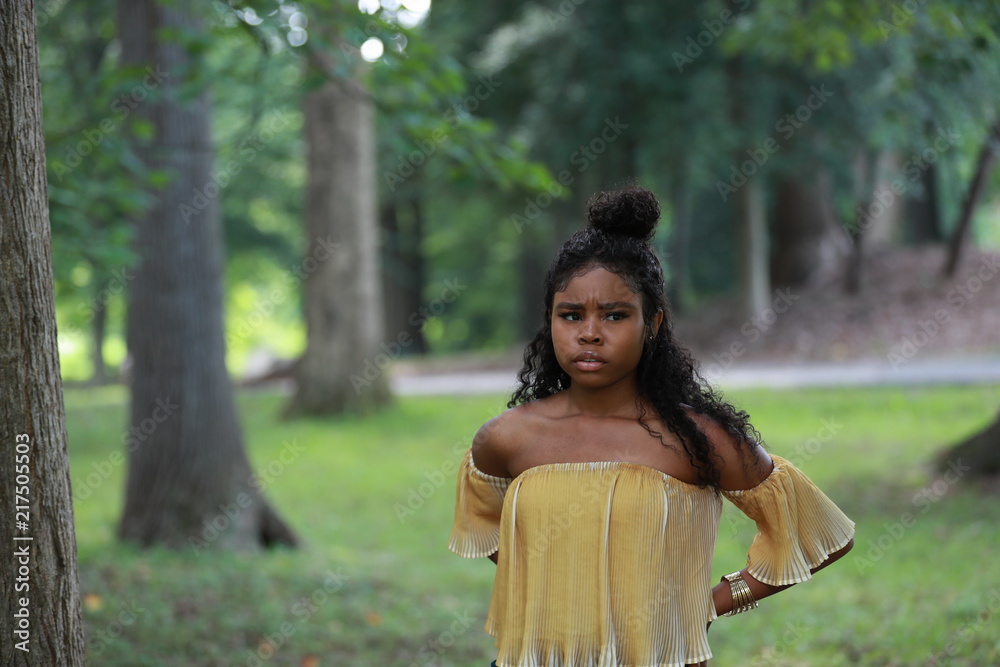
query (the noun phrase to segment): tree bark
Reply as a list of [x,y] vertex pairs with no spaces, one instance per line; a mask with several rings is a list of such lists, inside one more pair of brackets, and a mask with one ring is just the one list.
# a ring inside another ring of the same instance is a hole
[[37,41],[33,5],[27,0],[10,0],[0,13],[0,184],[0,380],[0,503],[5,515],[0,523],[0,542],[4,556],[0,569],[0,664],[13,667],[83,666],[85,657],[67,441],[57,342]]
[[311,262],[306,259],[305,300],[307,327],[307,347],[296,367],[296,392],[286,409],[286,416],[371,412],[391,400],[386,370],[400,351],[384,343],[383,296],[379,267],[378,222],[376,218],[374,118],[372,100],[360,80],[334,77],[315,52],[308,65],[328,80],[305,96],[305,136],[309,147],[307,162],[306,224]]
[[[746,318],[754,317],[765,310],[769,302],[770,283],[768,255],[769,243],[763,187],[760,182],[762,175],[750,175],[733,196],[734,215],[739,257],[739,288],[741,292],[742,316]],[[743,57],[736,56],[727,61],[726,72],[730,90],[730,117],[733,125],[747,133],[746,105],[748,100],[744,84],[745,74]],[[734,152],[734,164],[739,165],[746,157],[745,150],[741,148]]]
[[[409,354],[424,354],[427,350],[419,317],[425,281],[425,264],[421,247],[424,232],[422,199],[418,196],[407,202],[411,213],[408,224],[402,224],[399,213],[403,203],[393,199],[382,207],[380,217],[384,243],[383,277],[386,327],[389,341],[409,341],[403,348],[403,352]],[[414,313],[418,314],[418,318],[413,318]]]
[[935,244],[943,241],[944,237],[941,227],[939,194],[938,189],[938,167],[936,163],[930,163],[919,173],[919,179],[921,191],[919,195],[908,202],[906,218],[911,222],[909,230],[908,240],[915,244],[931,243]]
[[946,263],[943,270],[944,278],[950,278],[954,276],[968,237],[972,219],[975,209],[982,195],[986,188],[986,184],[996,156],[997,146],[1000,141],[1000,120],[992,126],[980,151],[976,168],[963,202],[959,218],[949,242],[949,248]]
[[855,201],[854,218],[845,225],[852,243],[847,262],[844,287],[847,294],[854,295],[860,293],[862,286],[862,277],[864,265],[866,230],[873,222],[876,183],[877,159],[874,151],[866,147],[859,152],[854,161],[853,168],[854,191],[853,196]]
[[777,188],[772,235],[771,276],[774,285],[785,287],[804,287],[824,279],[834,273],[847,249],[842,229],[833,212],[828,184],[825,178],[821,177],[812,182],[805,182],[799,175],[782,177]]
[[91,331],[92,335],[91,348],[92,373],[90,383],[96,385],[102,385],[107,383],[107,378],[103,346],[105,336],[107,316],[107,308],[104,301],[98,299],[93,306],[93,316],[91,324]]
[[749,178],[747,183],[735,194],[734,199],[740,258],[740,282],[742,290],[743,315],[748,318],[757,316],[768,307],[771,287],[768,271],[768,234],[763,191],[759,182]]
[[187,35],[199,30],[191,0],[159,5],[153,0],[119,0],[117,7],[123,64],[149,67],[145,85],[158,88],[156,98],[137,108],[154,124],[153,140],[135,149],[149,169],[165,170],[173,176],[169,184],[152,192],[153,206],[135,222],[134,248],[138,261],[128,293],[127,344],[133,361],[127,480],[124,511],[119,528],[120,538],[146,546],[158,543],[170,547],[250,549],[277,543],[293,545],[297,539],[264,499],[260,481],[252,474],[236,414],[232,385],[225,366],[222,306],[222,242],[217,201],[219,186],[211,179],[210,106],[206,91],[193,97],[180,91],[185,76],[198,71],[198,64],[182,46],[161,36],[168,29]]
[[685,313],[690,285],[690,264],[689,260],[692,205],[692,196],[686,173],[686,166],[681,164],[671,188],[671,206],[673,213],[673,224],[669,243],[670,255],[666,262],[669,269],[670,279],[668,287],[668,298],[674,315],[681,315]]
[[[938,469],[944,471],[952,469],[952,465],[973,477],[991,477],[1000,475],[1000,413],[992,423],[972,436],[948,449],[938,460]],[[966,471],[958,466],[967,466],[971,469]]]

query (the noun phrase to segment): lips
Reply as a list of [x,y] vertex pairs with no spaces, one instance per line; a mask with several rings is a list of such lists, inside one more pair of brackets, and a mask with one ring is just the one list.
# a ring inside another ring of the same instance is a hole
[[600,369],[607,363],[605,359],[595,352],[590,351],[586,351],[580,353],[574,357],[573,364],[579,369],[585,371],[595,371]]

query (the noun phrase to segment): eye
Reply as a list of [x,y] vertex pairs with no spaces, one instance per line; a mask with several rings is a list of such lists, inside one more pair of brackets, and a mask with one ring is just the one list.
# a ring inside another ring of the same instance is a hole
[[578,321],[580,318],[579,314],[575,312],[563,312],[557,316],[568,321]]
[[624,319],[628,317],[628,314],[624,312],[619,312],[611,312],[606,315],[606,319],[610,321],[619,321]]

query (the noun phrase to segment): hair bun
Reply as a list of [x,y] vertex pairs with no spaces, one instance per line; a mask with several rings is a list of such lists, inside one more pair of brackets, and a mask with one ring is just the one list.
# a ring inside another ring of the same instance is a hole
[[588,204],[588,218],[590,226],[605,233],[632,237],[648,242],[653,236],[660,214],[660,207],[655,195],[650,191],[639,187],[631,186],[615,192],[600,192]]

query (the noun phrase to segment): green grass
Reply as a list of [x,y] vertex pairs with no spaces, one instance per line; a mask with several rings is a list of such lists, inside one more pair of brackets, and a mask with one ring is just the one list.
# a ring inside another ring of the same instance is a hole
[[[405,398],[377,417],[284,422],[276,420],[283,398],[268,392],[247,392],[238,397],[251,458],[261,474],[269,470],[267,494],[305,542],[301,549],[248,554],[143,551],[115,542],[114,529],[121,509],[124,468],[106,464],[122,446],[126,397],[122,388],[71,390],[66,397],[82,590],[91,664],[113,666],[295,665],[317,667],[454,666],[488,665],[493,641],[482,631],[494,568],[487,560],[464,561],[445,550],[453,511],[455,466],[478,426],[501,408],[503,397]],[[1000,400],[1000,386],[731,392],[730,398],[751,413],[769,448],[800,465],[859,525],[854,552],[810,581],[763,602],[756,612],[718,621],[709,633],[716,656],[711,665],[923,665],[937,652],[943,665],[1000,664],[1000,618],[988,606],[1000,612],[1000,499],[971,484],[947,485],[928,465],[937,451],[990,421]],[[721,526],[714,571],[718,577],[743,565],[754,526],[728,506]],[[279,453],[291,441],[305,450],[288,464],[280,464]],[[893,526],[908,512],[916,518],[907,526]],[[921,489],[931,494],[914,501]]]

